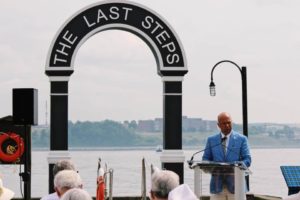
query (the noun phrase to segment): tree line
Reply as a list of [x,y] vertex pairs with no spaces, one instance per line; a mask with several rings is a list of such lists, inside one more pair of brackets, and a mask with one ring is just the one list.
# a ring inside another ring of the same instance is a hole
[[[105,121],[94,122],[86,121],[68,122],[68,139],[69,147],[93,147],[97,148],[108,147],[132,147],[149,146],[154,147],[163,144],[163,133],[138,133],[136,123],[132,122],[122,123],[110,120],[103,120]],[[280,145],[295,145],[299,146],[300,140],[300,131],[298,127],[293,127],[285,125],[275,126],[271,124],[265,124],[249,124],[248,129],[249,129],[248,133],[251,144],[256,145],[265,146],[269,144]],[[50,148],[50,132],[49,127],[39,128],[35,128],[33,127],[31,136],[33,148]],[[213,133],[211,132],[183,132],[183,146],[194,146],[198,147],[205,144],[207,137]],[[242,125],[238,124],[233,124],[233,128],[242,133]],[[213,132],[218,131],[217,127]]]
[[[86,121],[84,122],[78,121],[74,123],[69,121],[68,126],[68,142],[70,147],[107,147],[116,146],[120,147],[135,146],[151,146],[161,144],[161,139],[154,137],[146,139],[142,136],[136,133],[134,128],[125,126],[118,122],[110,120],[103,120],[105,121],[95,122]],[[50,141],[50,132],[49,128],[37,129],[33,128],[32,133],[31,142],[33,147],[49,147]]]

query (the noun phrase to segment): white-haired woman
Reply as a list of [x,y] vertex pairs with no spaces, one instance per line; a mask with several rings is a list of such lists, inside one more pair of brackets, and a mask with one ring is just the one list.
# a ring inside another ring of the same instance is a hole
[[76,171],[72,170],[62,170],[57,173],[54,179],[54,188],[60,198],[66,191],[67,191],[73,188],[82,188],[82,180],[78,173]]
[[92,197],[84,190],[80,188],[72,188],[74,189],[69,189],[61,198],[61,200],[92,200]]
[[173,171],[165,170],[160,170],[156,169],[152,175],[151,180],[152,183],[151,184],[150,199],[153,200],[167,200],[169,192],[175,188],[179,185],[179,176],[175,173]]
[[198,199],[192,191],[187,184],[183,184],[179,185],[179,176],[175,173],[173,171],[165,170],[160,170],[156,168],[153,173],[151,179],[152,183],[151,184],[150,199],[153,200],[198,200]]

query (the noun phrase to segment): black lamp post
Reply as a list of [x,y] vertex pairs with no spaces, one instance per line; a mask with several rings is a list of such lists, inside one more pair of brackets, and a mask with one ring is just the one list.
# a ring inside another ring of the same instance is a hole
[[209,86],[210,88],[210,94],[211,96],[215,96],[216,94],[215,85],[213,81],[213,74],[214,70],[219,64],[224,63],[230,63],[237,67],[241,74],[242,84],[242,100],[243,124],[243,134],[248,137],[248,123],[247,104],[247,80],[246,67],[240,67],[235,63],[229,60],[222,60],[214,65],[211,72],[211,81]]

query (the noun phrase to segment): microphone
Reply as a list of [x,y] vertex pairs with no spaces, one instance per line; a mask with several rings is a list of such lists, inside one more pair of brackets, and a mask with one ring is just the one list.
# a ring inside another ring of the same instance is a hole
[[224,137],[222,139],[221,137],[221,142],[214,145],[210,147],[205,148],[194,153],[191,157],[191,159],[186,162],[189,164],[190,167],[193,163],[193,160],[195,155],[204,151],[210,148],[213,148],[217,146],[222,145],[222,143],[228,138]]

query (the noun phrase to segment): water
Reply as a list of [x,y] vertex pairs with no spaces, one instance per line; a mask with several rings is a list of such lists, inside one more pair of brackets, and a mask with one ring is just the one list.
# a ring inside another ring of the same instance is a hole
[[[111,150],[71,151],[70,154],[84,182],[84,187],[91,195],[95,196],[97,168],[97,161],[100,156],[102,160],[102,164],[107,163],[108,167],[114,170],[113,178],[114,184],[113,192],[114,196],[137,196],[141,194],[141,182],[142,158],[146,159],[147,181],[147,189],[150,189],[150,164],[160,167],[160,154],[152,150],[124,150],[115,151]],[[280,166],[285,165],[300,165],[300,157],[299,155],[300,149],[252,149],[251,151],[253,160],[251,168],[252,174],[250,178],[250,193],[271,195],[276,196],[283,197],[287,195],[288,189],[280,170]],[[48,193],[48,165],[47,161],[48,151],[32,151],[32,197],[40,197]],[[17,197],[21,197],[20,189],[19,166],[6,166],[2,165],[0,168],[1,175],[5,186],[15,191]],[[189,184],[192,189],[194,185],[193,180],[193,172],[185,163],[185,183]],[[203,194],[208,193],[208,175],[203,175]],[[187,161],[196,150],[184,150]],[[201,152],[195,159],[196,160],[202,156]]]

